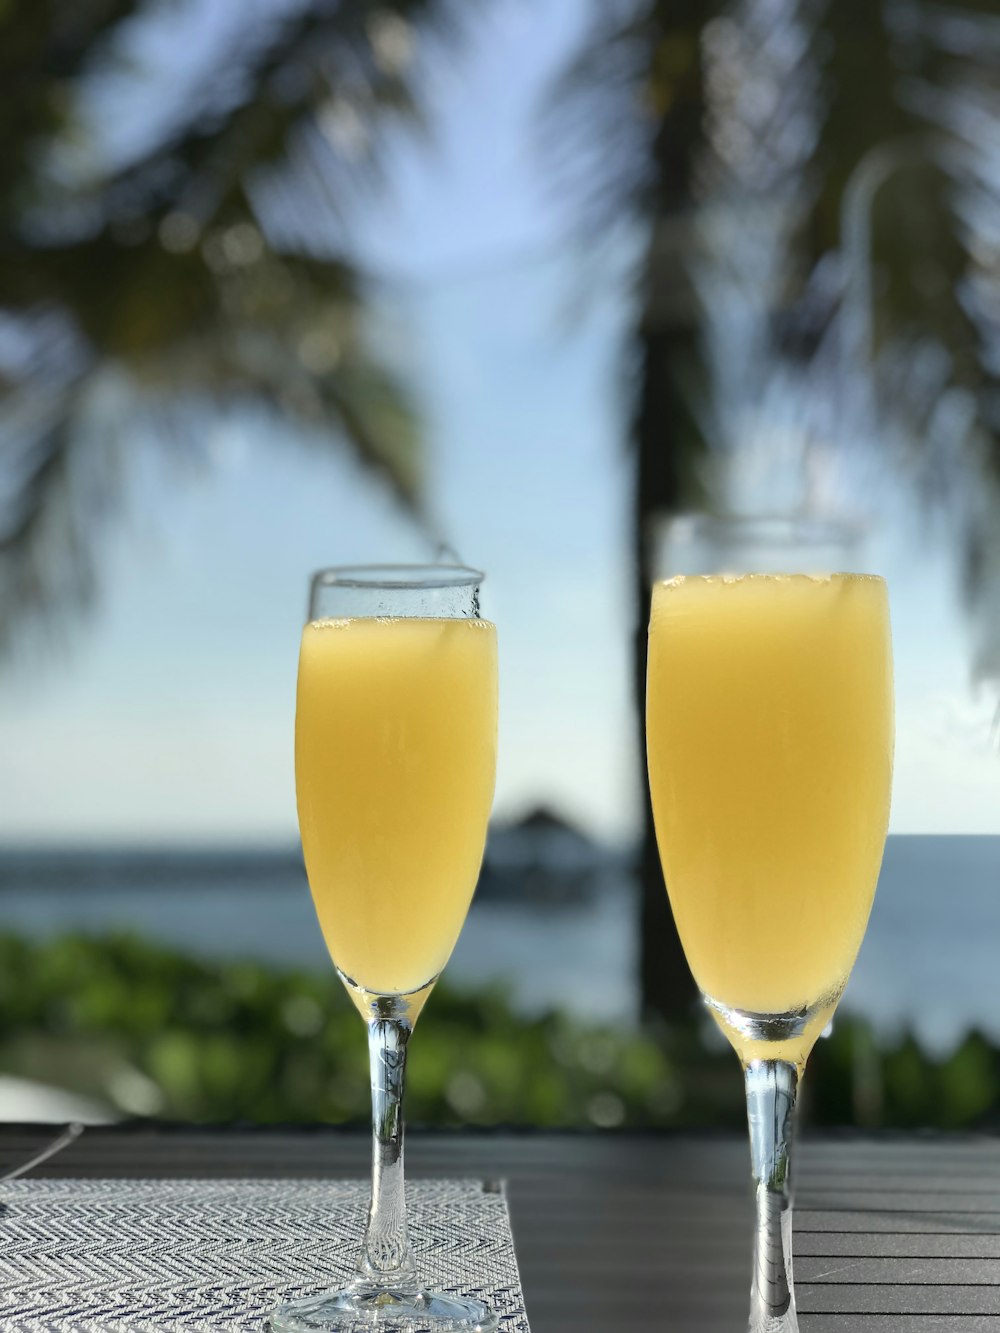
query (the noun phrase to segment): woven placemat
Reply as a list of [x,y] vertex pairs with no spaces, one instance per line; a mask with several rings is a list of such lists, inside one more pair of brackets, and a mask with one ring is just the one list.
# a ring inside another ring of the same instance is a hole
[[[68,1330],[78,1333],[172,1333],[176,1330],[261,1330],[264,1315],[283,1299],[339,1285],[352,1274],[367,1209],[368,1185],[358,1181],[153,1181],[60,1179],[6,1183],[0,1192],[0,1331]],[[424,1284],[482,1298],[499,1313],[504,1333],[529,1333],[506,1205],[501,1189],[474,1181],[413,1181],[407,1188],[411,1237]]]

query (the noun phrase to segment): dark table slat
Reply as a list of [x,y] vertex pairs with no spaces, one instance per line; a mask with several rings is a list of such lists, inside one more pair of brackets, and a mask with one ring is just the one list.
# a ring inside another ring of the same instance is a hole
[[796,1193],[803,1203],[819,1206],[818,1201],[834,1203],[840,1195],[854,1203],[874,1201],[879,1194],[892,1196],[893,1206],[908,1205],[919,1195],[960,1194],[963,1200],[978,1200],[989,1208],[988,1199],[995,1199],[994,1181],[1000,1177],[1000,1162],[986,1173],[982,1170],[961,1175],[950,1173],[889,1174],[883,1175],[842,1173],[837,1179],[829,1175],[819,1180],[811,1173],[799,1172],[796,1177]]
[[1000,1310],[997,1290],[989,1287],[952,1285],[873,1286],[845,1284],[814,1285],[796,1282],[796,1300],[800,1314],[820,1313],[851,1314],[949,1315],[962,1314],[996,1315]]
[[1000,1333],[1000,1315],[975,1315],[949,1314],[941,1316],[885,1315],[858,1315],[854,1314],[822,1315],[805,1316],[801,1321],[802,1328],[812,1333]]
[[[825,1256],[802,1257],[796,1253],[795,1275],[797,1284],[906,1285],[948,1285],[997,1287],[1000,1283],[1000,1260],[947,1257],[928,1258],[871,1256],[865,1257]],[[1000,1298],[997,1309],[1000,1314]]]
[[858,1210],[819,1211],[802,1208],[796,1211],[796,1233],[820,1235],[825,1233],[862,1235],[895,1234],[920,1234],[943,1235],[966,1234],[1000,1234],[1000,1214],[994,1211],[986,1213],[973,1210],[949,1213],[911,1213],[901,1209],[885,1212]]
[[[931,1216],[940,1213],[946,1214],[972,1211],[981,1215],[995,1215],[1000,1222],[1000,1194],[982,1189],[974,1192],[955,1189],[951,1182],[948,1189],[934,1193],[923,1188],[904,1194],[879,1190],[853,1193],[842,1191],[823,1193],[801,1189],[797,1191],[799,1204],[803,1210],[834,1214],[863,1208],[887,1217],[898,1214]],[[1000,1182],[1000,1171],[996,1179]]]
[[960,1233],[949,1235],[918,1233],[878,1233],[875,1238],[849,1233],[823,1233],[797,1232],[795,1245],[796,1273],[805,1273],[803,1261],[809,1259],[866,1258],[871,1256],[874,1247],[882,1258],[933,1259],[939,1258],[1000,1260],[1000,1235]]

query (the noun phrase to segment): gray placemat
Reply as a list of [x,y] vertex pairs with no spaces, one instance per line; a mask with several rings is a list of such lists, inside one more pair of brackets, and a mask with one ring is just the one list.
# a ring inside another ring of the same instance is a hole
[[[351,1276],[365,1218],[369,1187],[362,1181],[155,1181],[59,1179],[18,1181],[2,1186],[0,1224],[0,1331],[72,1330],[76,1333],[170,1333],[180,1330],[261,1330],[263,1317],[280,1300],[337,1285]],[[475,1181],[416,1181],[407,1186],[411,1235],[424,1284],[483,1298],[500,1314],[503,1333],[529,1333],[506,1205],[502,1192]]]

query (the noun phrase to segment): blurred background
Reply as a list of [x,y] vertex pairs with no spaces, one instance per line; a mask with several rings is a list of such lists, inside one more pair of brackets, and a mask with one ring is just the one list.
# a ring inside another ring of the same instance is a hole
[[323,0],[2,0],[0,36],[0,1117],[14,1120],[151,1116],[196,1120],[363,1121],[368,1097],[364,1034],[325,957],[298,854],[292,763],[293,682],[309,572],[328,563],[432,558],[443,547],[489,571],[486,611],[499,625],[502,660],[500,762],[495,818],[476,904],[410,1060],[410,1118],[440,1123],[633,1126],[741,1124],[743,1095],[733,1056],[701,1013],[672,928],[649,829],[639,719],[647,603],[667,516],[688,511],[805,516],[835,523],[859,563],[890,579],[899,696],[893,825],[869,933],[834,1027],[811,1060],[806,1115],[816,1124],[995,1126],[1000,1120],[1000,1017],[995,980],[1000,921],[1000,19],[993,0]]

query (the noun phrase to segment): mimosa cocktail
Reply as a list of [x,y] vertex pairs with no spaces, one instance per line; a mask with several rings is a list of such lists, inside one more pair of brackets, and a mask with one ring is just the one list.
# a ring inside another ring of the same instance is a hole
[[479,1299],[421,1287],[409,1241],[403,1173],[403,1095],[408,1041],[421,1009],[457,940],[478,877],[494,788],[497,726],[497,652],[494,626],[479,616],[480,572],[456,566],[355,567],[322,571],[312,581],[309,616],[301,641],[296,714],[296,783],[300,828],[309,883],[328,949],[352,1000],[367,1023],[372,1101],[372,1188],[368,1219],[353,1280],[346,1287],[282,1304],[266,1321],[273,1333],[496,1333],[498,1316]]
[[701,993],[744,1065],[757,1211],[750,1333],[795,1333],[797,1326],[791,1275],[790,1151],[797,1083],[810,1050],[840,998],[861,942],[871,907],[888,822],[893,750],[893,699],[888,607],[884,581],[865,575],[730,574],[672,578],[655,586],[651,606],[647,687],[647,744],[651,799],[665,880],[682,944]]

